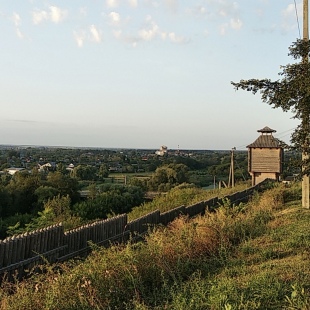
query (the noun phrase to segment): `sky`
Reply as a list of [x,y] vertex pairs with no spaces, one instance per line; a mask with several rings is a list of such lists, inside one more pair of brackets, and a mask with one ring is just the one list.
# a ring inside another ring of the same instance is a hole
[[281,66],[293,61],[288,55],[288,47],[299,38],[302,30],[302,1],[280,0],[102,0],[43,0],[1,0],[0,8],[0,144],[118,148],[157,149],[164,144],[170,149],[224,150],[233,148],[244,149],[259,136],[257,130],[267,126],[277,131],[274,135],[288,143],[292,132],[299,122],[293,119],[291,113],[276,109],[262,102],[260,96],[234,89],[230,81],[238,82],[242,79],[260,78],[280,79]]

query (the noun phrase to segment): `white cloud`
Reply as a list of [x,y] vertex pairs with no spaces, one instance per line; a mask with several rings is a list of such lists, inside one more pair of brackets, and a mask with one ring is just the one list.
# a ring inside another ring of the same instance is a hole
[[21,18],[20,18],[19,14],[18,14],[14,12],[12,18],[11,18],[13,22],[16,27],[20,26],[21,22]]
[[223,17],[234,16],[236,16],[237,13],[239,8],[237,2],[233,2],[226,0],[222,0],[214,2],[219,6],[218,10],[218,14]]
[[50,11],[50,17],[51,21],[55,23],[59,23],[61,21],[66,18],[67,12],[65,10],[61,10],[60,8],[53,6],[51,6],[49,7]]
[[78,47],[82,47],[86,38],[85,32],[81,31],[83,32],[78,32],[74,31],[74,34],[73,32],[75,40],[78,46]]
[[12,21],[15,27],[15,31],[18,38],[23,39],[24,37],[24,36],[21,31],[19,26],[21,25],[21,20],[20,15],[15,12],[14,12],[11,18]]
[[119,0],[106,0],[106,4],[108,8],[114,8],[119,6]]
[[239,18],[239,6],[236,1],[226,0],[206,0],[201,2],[200,0],[201,4],[195,5],[191,8],[187,8],[187,13],[197,17],[206,17],[211,20],[215,22],[220,20],[218,19],[229,19],[233,18],[235,19]]
[[18,27],[17,29],[16,27],[16,34],[18,38],[23,39],[24,37],[24,36]]
[[241,28],[243,24],[241,20],[237,18],[238,19],[231,19],[230,21],[230,25],[232,29],[237,30],[241,29]]
[[97,43],[101,42],[101,35],[97,28],[96,29],[95,25],[91,25],[89,28],[89,30],[91,34],[91,40],[96,42]]
[[220,34],[222,35],[226,35],[227,31],[228,25],[229,24],[225,23],[221,25],[220,26]]
[[162,40],[166,40],[166,39],[168,36],[169,35],[165,32],[161,32],[160,37],[161,35]]
[[37,9],[32,12],[32,15],[33,23],[37,25],[44,21],[50,21],[57,24],[65,19],[67,15],[67,11],[55,6],[49,6],[48,11],[43,10],[39,10]]
[[[293,4],[289,4],[282,12],[283,17],[287,18],[288,17],[295,17],[296,13],[295,9],[295,5]],[[302,15],[302,5],[300,2],[297,6],[297,8],[299,15]]]
[[132,7],[137,7],[138,5],[138,0],[128,0],[129,5]]
[[33,23],[37,25],[38,24],[45,20],[48,20],[48,13],[45,11],[39,11],[37,10],[32,12]]
[[237,18],[237,19],[232,18],[229,23],[225,23],[221,24],[219,30],[220,28],[220,34],[222,35],[226,35],[229,28],[235,30],[240,30],[243,24],[241,20]]
[[121,21],[121,18],[119,13],[115,12],[112,12],[108,14],[110,22],[113,25],[120,25]]
[[91,42],[100,43],[102,40],[102,35],[100,31],[101,30],[98,30],[96,26],[92,24],[92,25],[88,26],[90,27],[86,30],[82,30],[76,31],[73,32],[75,42],[77,43],[78,47],[83,47],[85,42]]
[[120,32],[114,32],[114,37],[118,39],[120,39],[120,38],[125,42],[130,44],[135,47],[136,47],[139,42],[144,41],[150,41],[154,40],[158,38],[162,40],[166,40],[168,39],[173,43],[181,44],[189,42],[189,41],[190,40],[183,36],[178,35],[174,32],[173,31],[169,32],[165,31],[162,31],[159,26],[153,19],[150,15],[147,15],[145,21],[145,26],[139,31],[137,36],[121,36],[124,34]]
[[156,34],[156,32],[151,29],[147,30],[145,29],[143,29],[139,31],[139,37],[143,40],[148,41],[152,39]]
[[[297,24],[296,23],[296,11],[295,4],[290,4],[282,11],[282,15],[283,19],[281,25],[281,27],[284,32],[288,32],[296,28]],[[297,14],[300,16],[304,15],[303,14],[303,10],[302,3],[298,3],[297,6]]]
[[142,40],[149,41],[156,37],[159,33],[159,28],[157,24],[153,21],[151,16],[147,16],[146,20],[147,24],[146,28],[143,29],[139,31],[139,36]]
[[171,42],[179,44],[187,43],[189,40],[182,36],[177,36],[174,32],[170,32],[172,33],[168,33],[170,34],[168,35],[170,40],[171,40]]

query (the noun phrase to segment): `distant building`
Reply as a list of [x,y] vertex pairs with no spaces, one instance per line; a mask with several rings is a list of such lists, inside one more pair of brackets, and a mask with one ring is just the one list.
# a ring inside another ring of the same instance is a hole
[[54,162],[49,162],[41,165],[39,162],[38,167],[38,171],[40,172],[51,171],[56,170],[56,163]]
[[279,181],[282,170],[282,166],[284,153],[279,140],[271,134],[277,131],[266,126],[262,129],[258,130],[261,134],[255,141],[247,146],[248,150],[248,169],[250,174],[252,178],[252,184],[253,186],[259,183],[268,178],[273,179]]
[[156,155],[160,156],[164,156],[168,154],[168,150],[167,146],[161,146],[160,149],[155,152]]
[[296,181],[296,180],[298,176],[299,175],[294,174],[296,175],[287,176],[282,182],[285,184],[289,184]]
[[67,166],[69,167],[66,167],[66,170],[70,172],[72,172],[73,171],[75,167],[73,163],[71,163]]
[[11,175],[13,175],[17,172],[23,171],[26,169],[24,168],[19,168],[11,167],[7,169],[6,168],[7,173]]

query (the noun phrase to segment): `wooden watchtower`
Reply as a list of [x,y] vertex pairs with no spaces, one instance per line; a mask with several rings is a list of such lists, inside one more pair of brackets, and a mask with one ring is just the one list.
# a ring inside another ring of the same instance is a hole
[[279,140],[271,134],[277,131],[266,126],[262,129],[258,130],[261,134],[255,141],[247,146],[248,150],[248,170],[252,178],[252,184],[253,186],[259,183],[268,178],[273,179],[279,181],[280,175],[282,172],[282,166],[284,153]]

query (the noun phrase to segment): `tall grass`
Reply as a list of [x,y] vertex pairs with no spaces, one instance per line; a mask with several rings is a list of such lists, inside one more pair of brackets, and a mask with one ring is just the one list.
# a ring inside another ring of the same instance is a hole
[[60,269],[49,267],[45,274],[37,275],[17,285],[5,283],[0,291],[1,310],[22,309],[173,309],[310,309],[310,269],[309,232],[310,212],[290,203],[289,209],[285,205],[285,197],[289,197],[290,189],[279,187],[264,193],[246,205],[230,206],[228,202],[213,213],[190,220],[186,217],[180,217],[167,227],[160,226],[151,231],[144,242],[113,247],[108,249],[98,248],[82,263],[63,264]]
[[133,220],[149,213],[153,211],[158,210],[162,212],[165,212],[182,205],[186,205],[186,206],[216,197],[223,197],[232,193],[243,190],[251,186],[246,182],[237,184],[235,188],[224,188],[220,189],[206,190],[189,185],[184,185],[182,184],[172,189],[166,193],[162,193],[154,198],[153,201],[144,203],[143,205],[136,207],[128,214],[128,219]]

